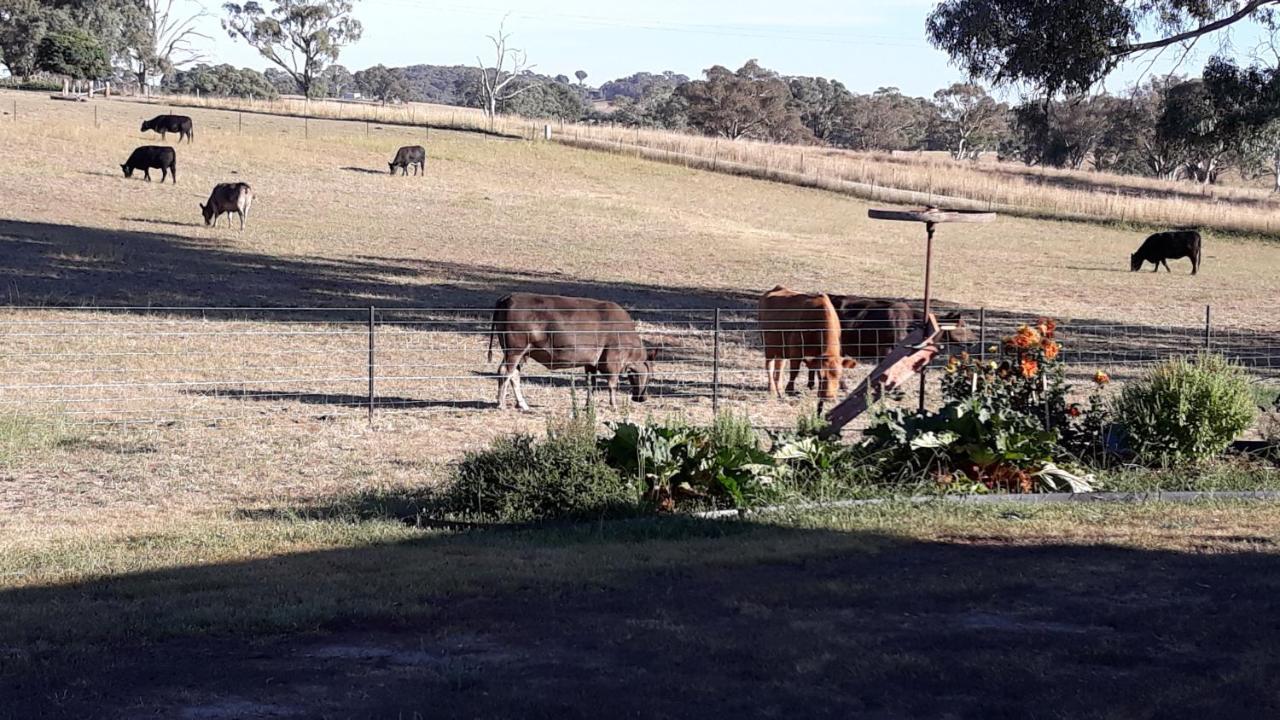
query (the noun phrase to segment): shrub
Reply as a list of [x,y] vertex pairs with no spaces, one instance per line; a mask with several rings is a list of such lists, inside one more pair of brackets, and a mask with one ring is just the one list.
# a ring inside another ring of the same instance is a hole
[[584,415],[549,429],[547,440],[540,442],[532,436],[523,434],[500,438],[485,450],[468,454],[457,468],[453,482],[442,498],[444,509],[456,515],[514,523],[564,519],[582,519],[633,514],[639,511],[639,496],[635,486],[627,482],[606,460],[596,441],[593,417]]
[[1200,355],[1191,358],[1180,357],[1160,365],[1140,380],[1126,385],[1115,404],[1115,414],[1126,435],[1128,447],[1141,461],[1156,464],[1205,460],[1223,452],[1236,437],[1251,425],[1256,411],[1252,392],[1246,372],[1219,355]]
[[1090,414],[1066,403],[1068,388],[1059,358],[1062,347],[1055,337],[1056,327],[1052,319],[1042,318],[1034,325],[1024,325],[1003,341],[1000,361],[980,362],[966,353],[949,359],[942,383],[944,405],[938,412],[909,413],[899,408],[882,408],[867,431],[863,451],[878,460],[884,480],[901,482],[930,476],[947,490],[1029,492],[1036,490],[1089,490],[1089,481],[1058,468],[1054,459],[1067,454],[1066,439],[1088,439],[1091,425],[1101,426],[1104,420],[1096,415],[1097,400],[1092,401]]

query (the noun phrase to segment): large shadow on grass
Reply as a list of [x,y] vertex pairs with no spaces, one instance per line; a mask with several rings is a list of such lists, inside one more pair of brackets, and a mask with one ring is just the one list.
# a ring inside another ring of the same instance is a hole
[[[210,319],[300,320],[333,319],[356,321],[367,316],[367,306],[376,305],[383,319],[422,329],[474,332],[498,298],[512,292],[543,292],[608,299],[633,309],[661,309],[635,313],[638,320],[694,328],[710,334],[711,308],[726,309],[724,326],[732,342],[758,342],[753,310],[758,290],[728,287],[707,289],[655,284],[596,281],[534,268],[519,269],[393,257],[360,256],[346,259],[266,255],[237,248],[236,231],[216,231],[198,238],[158,231],[123,231],[65,225],[0,220],[0,292],[9,305],[164,307],[167,313]],[[1151,361],[1204,346],[1196,330],[1077,318],[1071,325],[1083,342],[1068,345],[1069,360],[1127,364]],[[1249,366],[1280,368],[1280,333],[1234,331],[1214,338],[1216,349]],[[1029,318],[1024,313],[989,313],[988,343]],[[249,308],[272,308],[256,313]]]
[[1095,545],[1010,546],[989,542],[921,542],[886,536],[668,518],[521,533],[423,534],[417,539],[223,564],[202,564],[60,586],[29,587],[0,592],[0,718],[234,717],[598,717],[1259,718],[1280,714],[1277,605],[1280,559],[1264,550],[1270,538],[1205,536],[1218,551],[1192,554]]

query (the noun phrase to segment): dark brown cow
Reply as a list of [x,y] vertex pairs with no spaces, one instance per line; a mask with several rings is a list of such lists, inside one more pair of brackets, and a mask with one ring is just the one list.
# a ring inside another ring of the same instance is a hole
[[512,386],[520,410],[530,409],[520,389],[520,369],[526,358],[531,357],[552,371],[584,368],[591,380],[597,373],[607,378],[611,406],[616,406],[615,395],[621,375],[627,374],[633,401],[643,402],[653,370],[654,351],[646,347],[628,313],[616,303],[594,299],[525,293],[518,293],[502,297],[495,306],[489,340],[489,358],[491,362],[494,336],[498,338],[503,351],[499,383],[498,408],[505,409],[508,388]]
[[246,183],[239,182],[235,183],[223,183],[215,186],[207,202],[199,205],[206,224],[216,226],[218,218],[223,214],[228,214],[228,226],[230,223],[230,213],[237,213],[240,219],[240,228],[243,232],[246,217],[252,204],[254,196],[251,187]]
[[414,170],[414,175],[425,174],[426,150],[421,146],[402,146],[389,164],[390,174],[394,176],[398,167],[407,177],[411,166]]
[[1157,272],[1162,264],[1167,272],[1171,272],[1166,260],[1186,258],[1192,262],[1192,275],[1196,275],[1201,262],[1202,240],[1200,233],[1194,230],[1179,230],[1156,233],[1147,237],[1138,250],[1131,255],[1131,271],[1139,271],[1147,261],[1154,264],[1153,272]]
[[843,369],[856,365],[852,359],[841,357],[839,319],[828,296],[798,293],[782,286],[777,286],[759,298],[758,317],[764,348],[770,393],[782,398],[781,377],[784,360],[790,362],[790,377],[785,389],[788,394],[795,394],[795,381],[802,363],[820,376],[819,397],[824,400],[834,399]]
[[189,144],[193,140],[193,125],[191,117],[180,115],[163,114],[142,122],[141,132],[154,131],[161,134],[163,140],[168,133],[178,133],[180,142],[185,137]]
[[[905,302],[864,298],[842,295],[828,295],[839,317],[841,332],[841,351],[844,356],[878,362],[905,338],[915,326],[923,323],[923,311],[912,308]],[[976,333],[968,327],[963,313],[954,312],[939,316],[940,325],[954,327],[943,331],[938,341],[942,344],[956,343],[963,344],[974,342],[977,338]],[[810,370],[808,387],[815,387],[815,373]],[[842,377],[840,388],[846,388]]]

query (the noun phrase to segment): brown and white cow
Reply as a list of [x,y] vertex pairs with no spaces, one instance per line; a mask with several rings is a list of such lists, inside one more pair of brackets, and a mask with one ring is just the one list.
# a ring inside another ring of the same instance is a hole
[[819,375],[819,397],[824,400],[835,399],[843,370],[857,364],[853,359],[843,357],[841,350],[841,333],[838,315],[827,294],[800,294],[783,286],[777,286],[759,298],[758,317],[764,348],[770,393],[782,398],[781,380],[783,363],[790,362],[790,374],[786,389],[787,394],[795,394],[795,381],[802,363]]
[[[841,332],[841,351],[844,356],[878,362],[891,352],[915,327],[923,323],[923,311],[912,307],[904,302],[831,294],[829,297],[839,317]],[[937,341],[941,344],[967,344],[977,340],[976,333],[968,327],[964,313],[954,312],[939,317],[940,324],[946,328]],[[815,386],[815,371],[809,371],[808,388]],[[845,387],[842,378],[841,389]]]
[[594,299],[525,293],[516,293],[501,298],[494,307],[489,344],[489,360],[492,361],[493,339],[497,337],[504,352],[500,369],[498,408],[505,409],[508,388],[513,388],[520,410],[530,409],[520,389],[520,370],[524,361],[531,357],[552,371],[585,368],[591,381],[597,373],[606,377],[609,390],[610,406],[616,406],[615,393],[622,375],[628,375],[633,401],[643,402],[652,373],[655,351],[646,347],[628,313],[616,303]]

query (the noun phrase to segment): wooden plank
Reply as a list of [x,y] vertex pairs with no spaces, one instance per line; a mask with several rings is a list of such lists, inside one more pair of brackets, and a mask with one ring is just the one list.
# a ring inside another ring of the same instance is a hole
[[900,221],[909,221],[929,223],[990,223],[996,219],[998,214],[991,212],[960,210],[950,210],[934,208],[927,208],[919,210],[892,210],[872,209],[868,210],[868,216],[872,219]]
[[940,332],[936,317],[930,313],[925,325],[917,329],[900,342],[847,398],[828,413],[826,417],[829,426],[822,432],[825,438],[839,435],[843,428],[867,410],[871,404],[873,392],[876,398],[899,387],[903,381],[918,373],[941,351],[935,340]]

